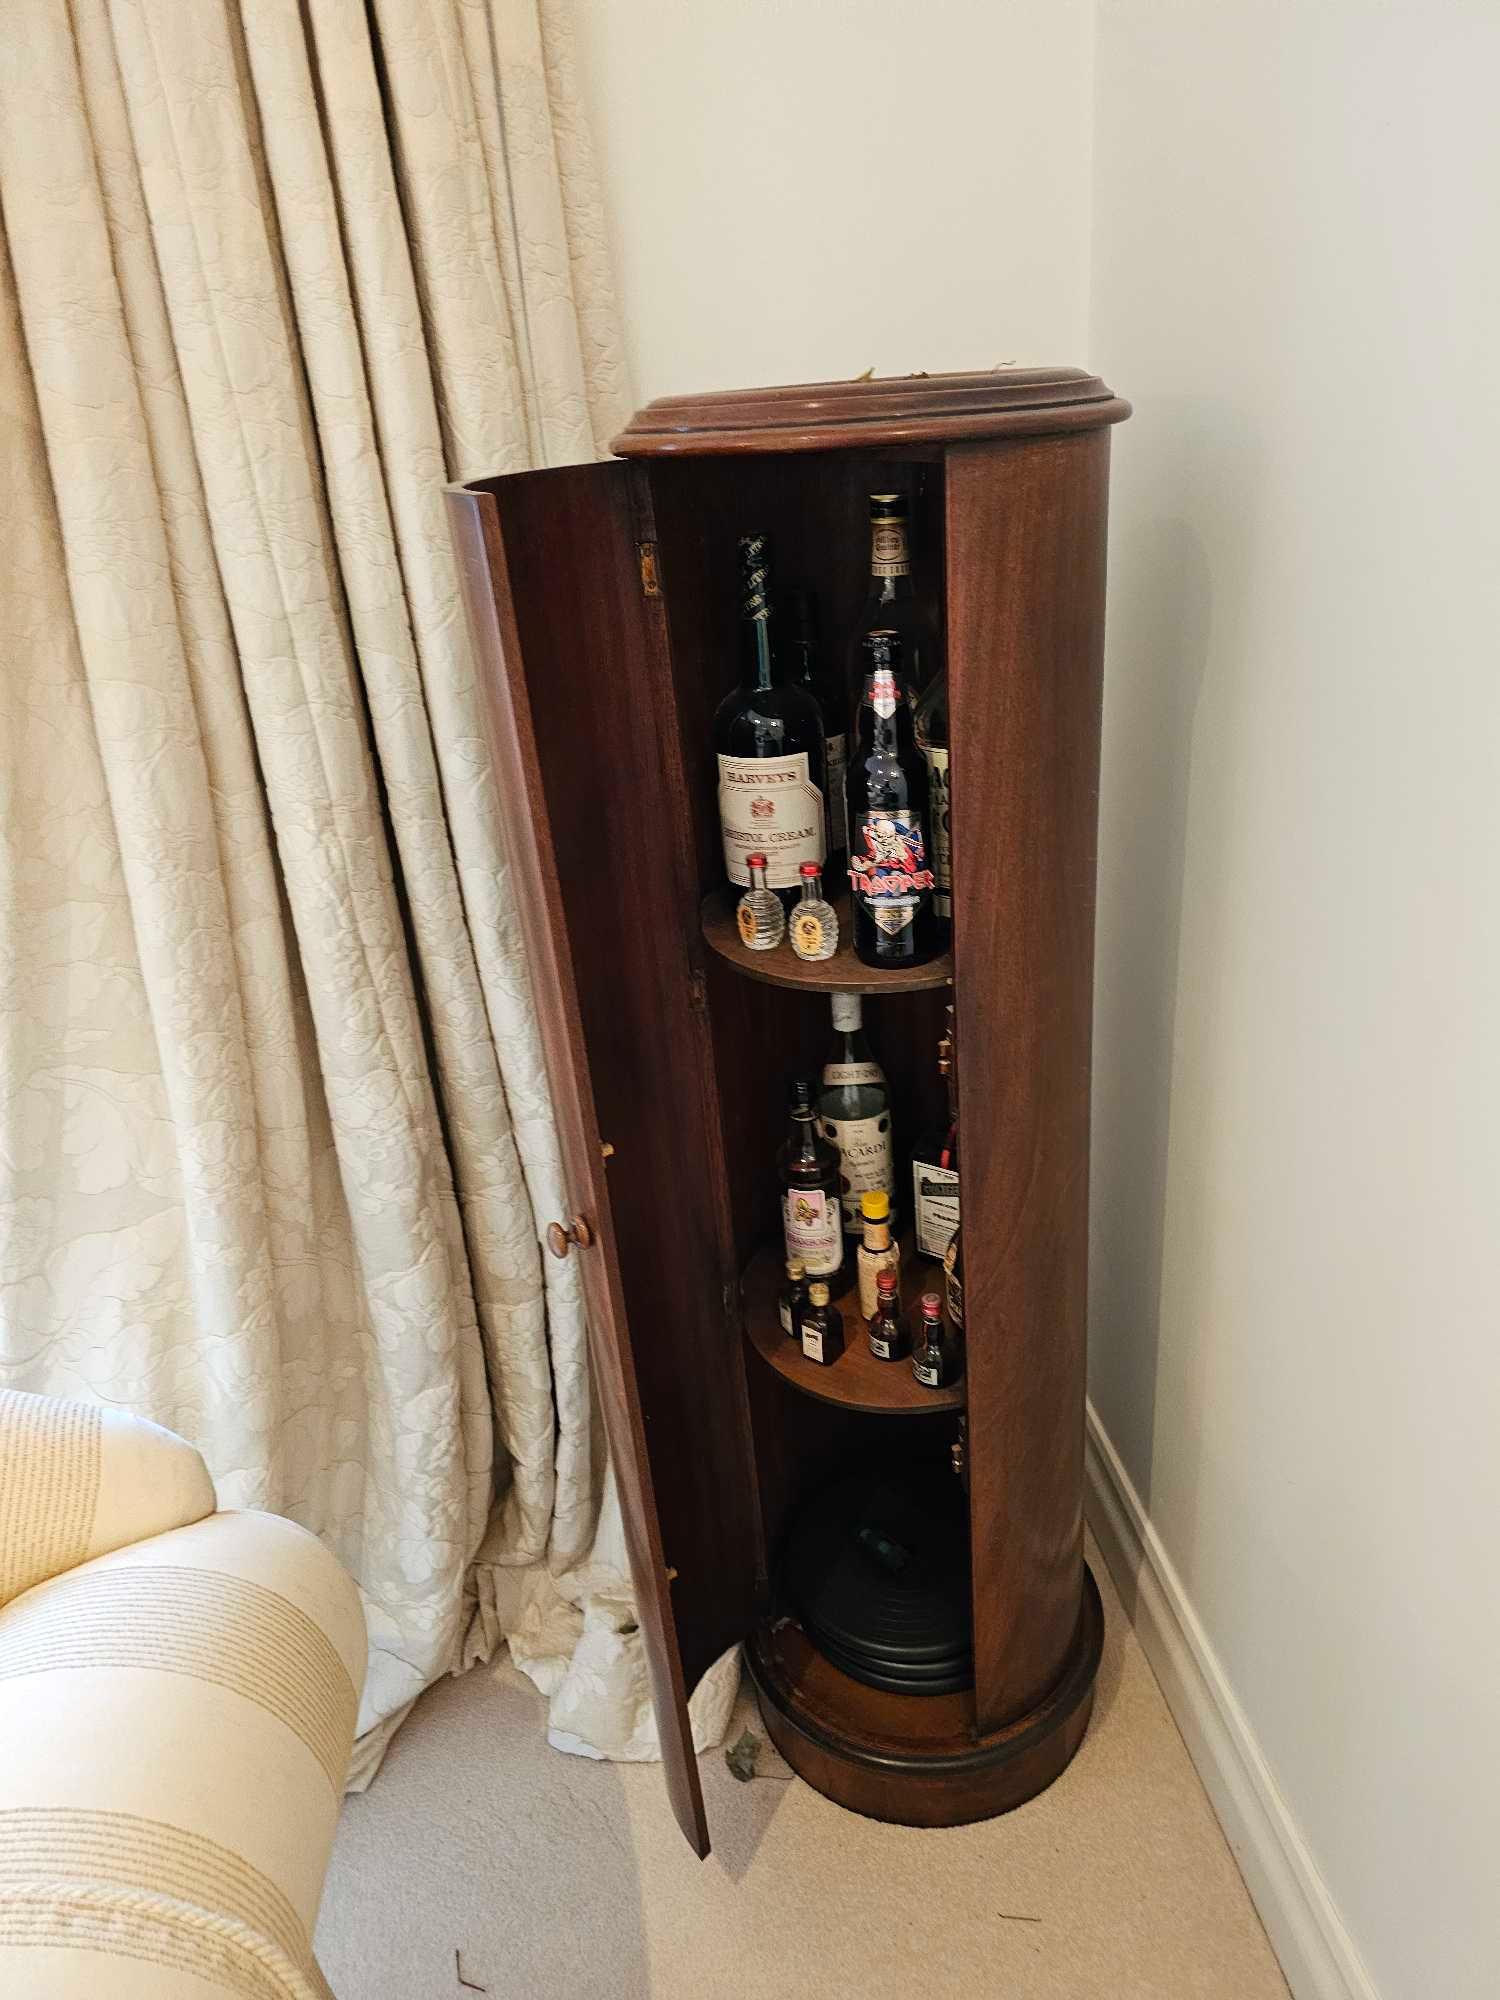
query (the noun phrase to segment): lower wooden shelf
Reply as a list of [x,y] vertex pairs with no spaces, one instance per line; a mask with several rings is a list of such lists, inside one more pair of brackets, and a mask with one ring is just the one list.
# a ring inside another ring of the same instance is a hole
[[[962,1409],[965,1396],[963,1380],[941,1390],[928,1389],[914,1379],[908,1358],[892,1362],[879,1361],[870,1351],[855,1285],[833,1301],[843,1315],[845,1351],[838,1361],[825,1367],[806,1359],[797,1344],[782,1331],[777,1303],[785,1278],[782,1246],[776,1243],[757,1253],[743,1274],[742,1291],[746,1337],[765,1362],[793,1386],[814,1399],[843,1407],[890,1415],[918,1415]],[[916,1326],[922,1292],[942,1289],[942,1267],[937,1261],[917,1257],[905,1237],[902,1242],[902,1306],[910,1329]]]
[[810,1785],[843,1806],[879,1821],[930,1827],[964,1824],[1010,1811],[1046,1788],[1070,1762],[1087,1727],[1103,1640],[1103,1614],[1097,1587],[1085,1564],[1079,1623],[1061,1675],[1043,1701],[1000,1731],[976,1735],[972,1693],[923,1697],[883,1692],[857,1683],[825,1659],[793,1620],[779,1619],[758,1627],[746,1644],[745,1655],[768,1732],[783,1757]]

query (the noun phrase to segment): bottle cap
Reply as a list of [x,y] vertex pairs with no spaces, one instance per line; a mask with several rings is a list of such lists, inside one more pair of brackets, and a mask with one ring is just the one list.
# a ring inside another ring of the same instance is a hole
[[898,1275],[894,1270],[886,1269],[877,1274],[877,1292],[882,1295],[896,1293],[898,1284]]
[[854,1032],[862,1029],[862,1003],[860,994],[835,991],[831,996],[832,1021],[835,1032]]
[[791,1106],[794,1111],[811,1110],[814,1092],[814,1087],[811,1081],[805,1078],[794,1078],[789,1085]]
[[881,493],[869,495],[870,509],[872,517],[888,517],[893,514],[904,513],[907,505],[906,496],[901,493]]
[[922,1294],[921,1305],[922,1316],[929,1321],[936,1321],[941,1319],[941,1300],[938,1294],[930,1292]]
[[805,1277],[806,1269],[804,1260],[797,1258],[787,1260],[785,1268],[788,1277],[796,1281]]
[[861,1212],[866,1221],[884,1221],[890,1216],[890,1202],[888,1192],[882,1189],[863,1191],[860,1198]]
[[799,873],[804,879],[817,879],[821,874],[821,864],[809,861],[800,864]]
[[829,1289],[826,1283],[816,1281],[809,1287],[809,1294],[810,1302],[816,1307],[826,1306],[829,1301]]
[[760,867],[765,869],[768,865],[768,859],[764,854],[757,853],[746,856],[746,868]]

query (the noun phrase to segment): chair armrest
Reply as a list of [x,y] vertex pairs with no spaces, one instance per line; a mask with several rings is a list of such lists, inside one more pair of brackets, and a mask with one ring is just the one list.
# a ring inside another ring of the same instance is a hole
[[212,1480],[199,1453],[182,1438],[137,1416],[93,1405],[13,1391],[0,1391],[0,1606],[36,1584],[88,1560],[159,1533],[193,1523],[216,1511]]

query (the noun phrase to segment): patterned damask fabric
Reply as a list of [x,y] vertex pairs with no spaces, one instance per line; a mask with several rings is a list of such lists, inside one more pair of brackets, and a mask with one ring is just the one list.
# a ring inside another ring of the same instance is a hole
[[553,1697],[556,1738],[604,1754],[653,1755],[617,1522],[593,1432],[576,1267],[539,1255],[539,1228],[564,1209],[558,1155],[441,499],[444,480],[593,457],[629,411],[590,158],[559,0],[9,0],[0,34],[0,468],[6,524],[0,608],[0,1386],[88,1398],[147,1414],[201,1447],[226,1506],[278,1510],[317,1532],[360,1582],[372,1640],[357,1783],[420,1688],[507,1637]]

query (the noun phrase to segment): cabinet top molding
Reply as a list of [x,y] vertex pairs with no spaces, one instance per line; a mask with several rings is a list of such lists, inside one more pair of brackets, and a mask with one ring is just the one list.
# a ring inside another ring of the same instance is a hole
[[1076,368],[1000,368],[985,371],[851,380],[657,398],[639,411],[610,447],[618,456],[638,457],[843,450],[1093,429],[1125,420],[1132,408],[1098,377]]

